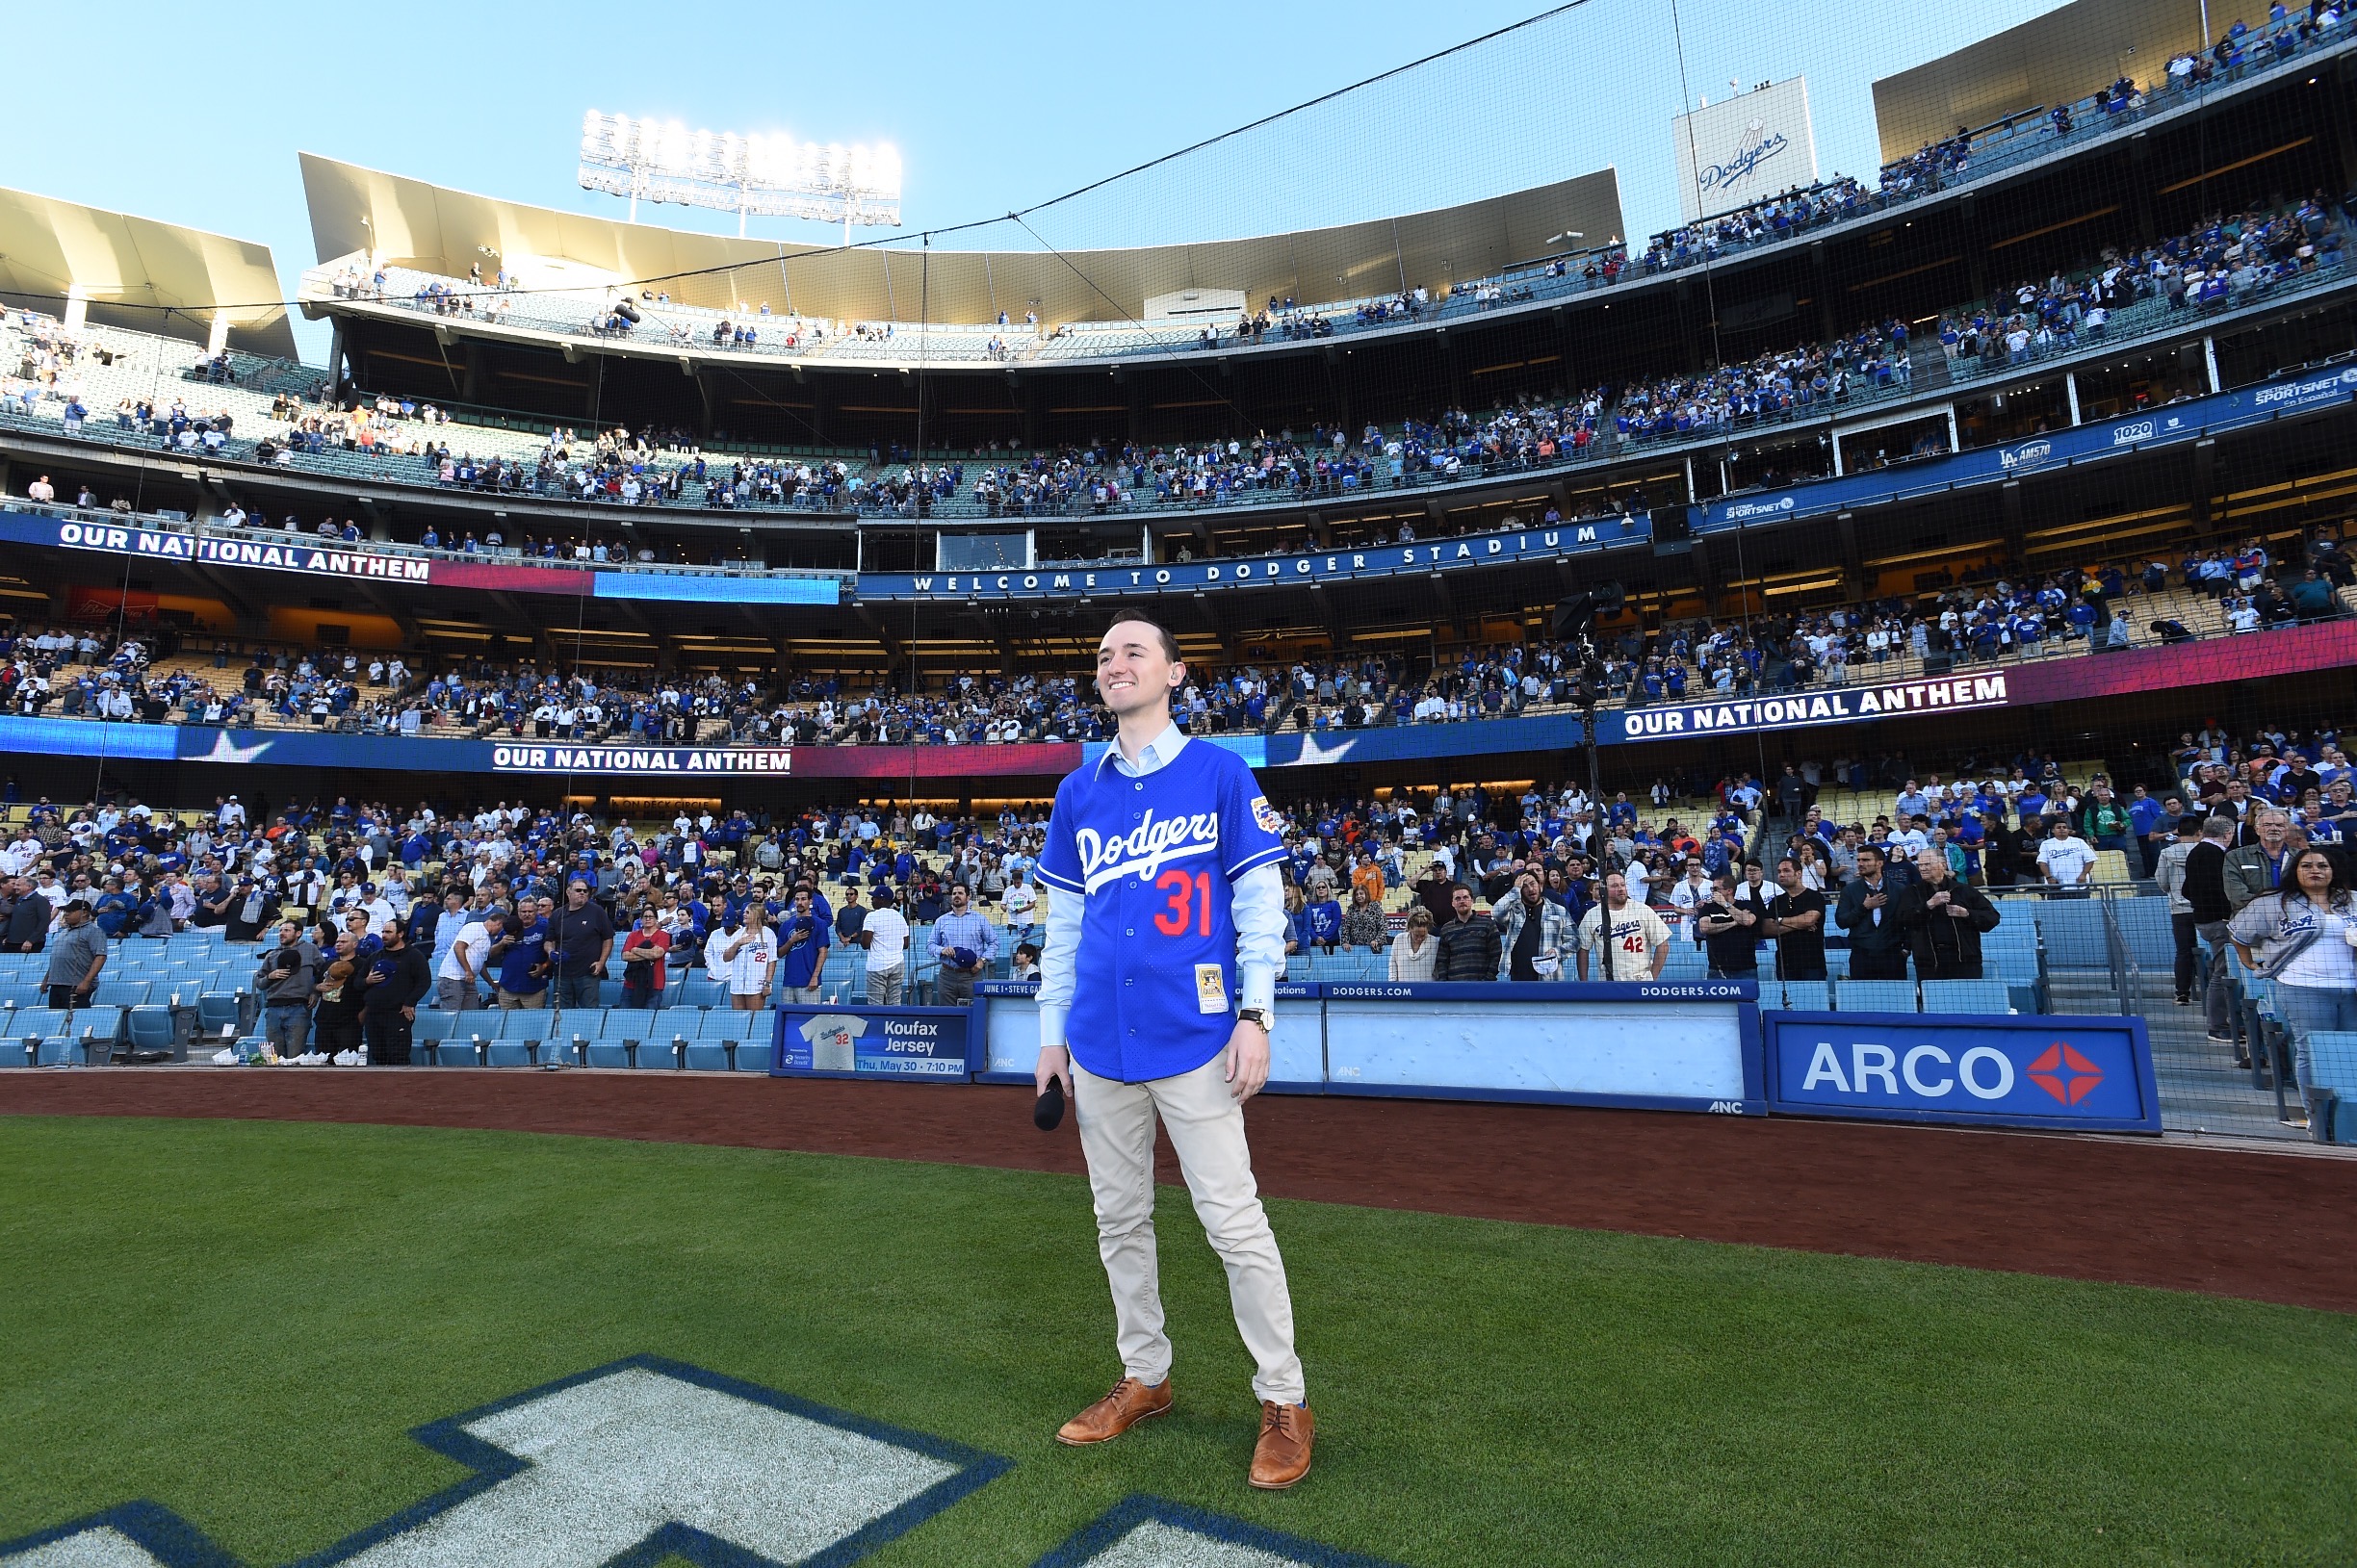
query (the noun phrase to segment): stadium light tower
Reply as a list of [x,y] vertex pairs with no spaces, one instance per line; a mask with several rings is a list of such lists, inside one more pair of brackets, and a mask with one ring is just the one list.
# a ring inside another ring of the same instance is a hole
[[588,111],[583,116],[578,175],[581,188],[629,197],[633,223],[639,198],[738,213],[741,237],[749,215],[778,216],[842,223],[847,246],[852,224],[898,226],[903,167],[894,146],[798,141],[782,135],[744,135],[690,129],[680,123]]

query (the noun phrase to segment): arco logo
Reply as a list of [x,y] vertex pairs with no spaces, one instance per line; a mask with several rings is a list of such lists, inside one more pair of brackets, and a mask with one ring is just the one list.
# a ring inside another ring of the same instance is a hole
[[2075,1106],[2104,1081],[2104,1073],[2092,1061],[2067,1042],[2055,1041],[2025,1067],[2026,1075],[2060,1104]]
[[[937,1437],[894,1427],[674,1361],[636,1355],[413,1430],[413,1438],[476,1472],[472,1477],[298,1563],[296,1568],[644,1568],[675,1557],[704,1568],[838,1568],[860,1560],[1009,1470],[1012,1461]],[[1062,1568],[1106,1559],[1140,1568],[1233,1561],[1384,1568],[1368,1559],[1143,1495],[1127,1499],[1039,1560]],[[174,1512],[140,1501],[0,1545],[0,1568],[241,1568],[239,1561]]]

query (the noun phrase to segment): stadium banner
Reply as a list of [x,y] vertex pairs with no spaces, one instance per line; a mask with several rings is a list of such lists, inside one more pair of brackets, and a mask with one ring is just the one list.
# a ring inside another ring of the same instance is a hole
[[[1058,777],[1102,757],[1107,741],[971,745],[664,748],[518,739],[435,738],[0,715],[0,753],[225,764],[575,777],[580,775],[958,780]],[[2073,701],[2216,684],[2357,666],[2357,622],[2340,621],[2178,644],[1988,666],[1944,678],[1859,686],[1827,686],[1780,696],[1610,710],[1599,714],[1599,745],[1613,745]],[[1567,750],[1583,743],[1578,717],[1562,713],[1446,724],[1195,737],[1236,754],[1256,770]]]
[[492,772],[541,774],[601,773],[617,774],[755,774],[785,775],[791,771],[792,751],[783,748],[726,747],[687,748],[647,746],[499,742],[491,745],[490,768]]
[[1307,584],[1356,580],[1558,558],[1650,540],[1649,517],[1617,517],[1436,541],[1281,556],[1175,563],[1167,566],[1108,566],[972,574],[861,574],[856,584],[859,598],[960,600],[1087,595],[1117,599],[1257,586],[1277,582]]
[[[2344,621],[2282,628],[2165,646],[2150,646],[2083,657],[2053,658],[2007,667],[2009,700],[2024,705],[2180,689],[2237,681],[2292,677],[2357,665],[2357,622]],[[2137,625],[2136,635],[2148,636],[2145,625]]]
[[674,603],[752,604],[834,606],[842,602],[842,579],[832,577],[790,577],[712,575],[609,570],[590,573],[593,598]]
[[1815,687],[1784,695],[1724,701],[1636,707],[1599,714],[1599,744],[1811,727],[1931,712],[2001,707],[2008,705],[2008,670],[1992,668],[1982,672],[1875,685]]
[[1672,132],[1683,218],[1690,223],[1708,214],[1725,213],[1774,193],[1817,184],[1818,162],[1805,78],[1798,75],[1672,117]]
[[[1214,733],[1191,738],[1235,753],[1255,769],[1323,765],[1565,749],[1585,743],[1581,721],[1573,714],[1560,713],[1444,724],[1243,734]],[[1112,743],[1108,741],[1088,741],[1078,746],[1079,762],[1095,763]]]
[[232,530],[203,533],[12,511],[0,513],[0,541],[220,567],[283,571],[317,577],[573,597],[661,602],[834,605],[842,601],[842,578],[829,576],[774,576],[588,569],[564,563],[455,559],[326,540],[314,545],[292,539],[246,536]]
[[312,576],[428,584],[434,561],[427,557],[341,546],[324,541],[319,546],[240,537],[234,533],[201,534],[74,520],[60,520],[12,512],[7,515],[10,542],[39,544],[169,561],[295,572]]
[[2158,1134],[2162,1131],[2155,1067],[2143,1018],[2137,1016],[2069,1016],[1769,1012],[1763,1015],[1772,1114]]
[[516,775],[568,778],[589,775],[703,779],[733,777],[952,780],[981,776],[1042,777],[1061,775],[1080,765],[1082,751],[1077,743],[945,746],[868,746],[776,748],[629,746],[522,739],[441,738],[51,718],[0,714],[0,753],[283,767]]
[[1691,527],[1704,533],[1773,525],[2003,480],[2192,440],[2341,403],[2357,397],[2357,367],[2342,367],[2312,374],[2296,375],[2105,422],[2059,430],[2016,443],[1905,463],[1869,473],[1821,480],[1782,492],[1746,495],[1690,508]]
[[1756,981],[1696,980],[1627,983],[1328,983],[1324,985],[1328,1093],[1516,1101],[1754,1115],[1766,1114]]
[[[976,1081],[996,1083],[1032,1083],[1039,1045],[1037,981],[980,981],[975,988],[982,1017]],[[1275,1025],[1271,1034],[1271,1064],[1266,1092],[1284,1093],[1317,1093],[1325,1091],[1323,1015],[1318,985],[1280,982],[1276,989]]]
[[[1273,1092],[1613,1106],[1760,1116],[1767,1112],[1756,982],[1684,981],[1608,984],[1287,983],[1279,985],[1269,1089]],[[986,1082],[1030,1082],[1038,1049],[1037,983],[987,982],[976,987],[983,1042],[977,1078]]]
[[792,1004],[776,1009],[771,1073],[784,1076],[887,1078],[963,1083],[970,1079],[969,1043],[978,1039],[971,1007],[938,1007]]

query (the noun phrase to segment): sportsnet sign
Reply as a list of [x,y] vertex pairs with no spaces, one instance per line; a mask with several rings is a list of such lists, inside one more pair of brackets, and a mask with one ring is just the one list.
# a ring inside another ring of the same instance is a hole
[[[1639,708],[1600,716],[1600,743],[1807,727],[1939,711],[2002,707],[2008,703],[2007,677],[2003,671],[1853,688],[1824,688],[1783,696]],[[1612,733],[1616,720],[1621,733]]]
[[2142,1018],[1851,1013],[1805,1014],[1762,1013],[1771,1113],[2157,1133],[2162,1131],[2152,1057]]

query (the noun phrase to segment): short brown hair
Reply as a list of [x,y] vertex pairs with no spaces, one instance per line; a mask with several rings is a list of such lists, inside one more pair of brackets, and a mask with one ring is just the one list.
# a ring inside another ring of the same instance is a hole
[[1158,622],[1143,615],[1124,614],[1108,627],[1106,635],[1110,634],[1112,628],[1124,624],[1140,624],[1149,627],[1157,636],[1166,659],[1173,663],[1183,662],[1183,656],[1174,634]]

